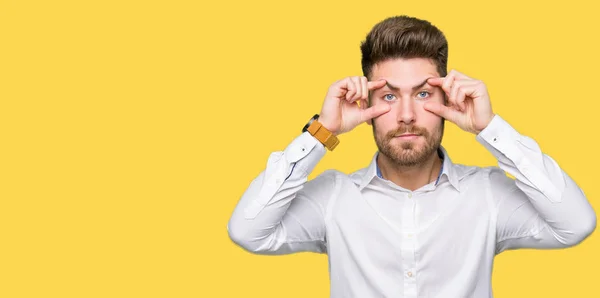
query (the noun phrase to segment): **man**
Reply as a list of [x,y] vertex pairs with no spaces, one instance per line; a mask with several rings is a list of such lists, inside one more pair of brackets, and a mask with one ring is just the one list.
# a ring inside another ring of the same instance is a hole
[[[246,250],[260,254],[285,254],[304,251],[328,253],[332,297],[492,297],[491,276],[494,256],[504,250],[522,248],[564,248],[576,245],[590,235],[596,226],[596,215],[582,191],[552,158],[542,152],[534,140],[519,133],[498,115],[493,113],[485,84],[456,71],[446,72],[448,47],[443,33],[427,21],[405,16],[387,18],[375,26],[361,45],[363,77],[349,77],[336,82],[329,88],[320,113],[313,118],[298,137],[282,151],[271,153],[265,170],[253,180],[236,207],[227,227],[231,239]],[[339,142],[336,136],[350,131],[363,122],[371,123],[378,150],[368,166],[349,175],[331,169],[308,181],[307,177],[328,149],[332,151]],[[441,144],[445,119],[471,134],[497,158],[499,167],[477,167],[454,164]]]

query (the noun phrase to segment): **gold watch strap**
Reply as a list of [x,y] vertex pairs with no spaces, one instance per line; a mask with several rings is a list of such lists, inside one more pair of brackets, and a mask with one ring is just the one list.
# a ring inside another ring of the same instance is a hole
[[328,150],[332,151],[339,143],[339,139],[334,135],[329,130],[322,126],[322,124],[316,120],[314,120],[307,129],[307,131],[323,144]]

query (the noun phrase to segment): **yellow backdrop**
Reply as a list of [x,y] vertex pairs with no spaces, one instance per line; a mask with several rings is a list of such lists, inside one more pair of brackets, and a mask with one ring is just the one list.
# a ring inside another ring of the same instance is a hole
[[[0,297],[328,297],[329,287],[326,256],[306,253],[286,256],[258,256],[247,253],[230,241],[225,228],[233,208],[251,180],[265,167],[269,153],[284,149],[313,114],[319,111],[329,84],[345,76],[361,75],[359,43],[374,24],[391,15],[406,14],[430,20],[445,32],[450,44],[449,66],[487,83],[494,110],[524,134],[532,137],[577,181],[596,208],[600,208],[599,155],[594,143],[598,132],[598,53],[597,30],[600,26],[597,7],[590,1],[570,1],[554,4],[519,1],[350,1],[113,1],[30,1],[2,0],[0,10]],[[505,252],[495,260],[493,287],[496,297],[599,297],[600,235],[596,232],[579,246],[567,250],[539,251],[529,250]],[[309,178],[331,167],[347,173],[367,165],[376,148],[368,125],[342,136],[337,150],[328,153]],[[455,162],[484,166],[497,164],[491,155],[469,134],[448,123],[443,143]]]

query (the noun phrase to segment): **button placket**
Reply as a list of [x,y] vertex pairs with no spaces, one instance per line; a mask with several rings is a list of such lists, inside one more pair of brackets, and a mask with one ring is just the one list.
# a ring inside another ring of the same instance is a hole
[[402,245],[401,250],[403,261],[404,283],[404,297],[413,297],[416,293],[416,278],[415,280],[416,273],[414,269],[416,267],[415,252],[416,248],[415,233],[415,200],[413,199],[414,195],[411,191],[405,194],[406,201],[403,205],[402,216]]

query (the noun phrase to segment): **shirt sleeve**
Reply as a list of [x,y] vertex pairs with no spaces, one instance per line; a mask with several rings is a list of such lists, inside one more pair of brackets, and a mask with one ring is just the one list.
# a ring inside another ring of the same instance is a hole
[[324,222],[326,202],[333,188],[334,176],[328,171],[308,181],[307,177],[322,158],[326,152],[324,146],[306,131],[291,142],[285,150],[271,153],[267,162],[266,168],[252,181],[237,204],[227,226],[228,233],[233,242],[248,251],[259,254],[286,254],[297,252],[308,251],[322,253],[326,251]]
[[[477,140],[497,158],[499,167],[490,171],[489,180],[490,191],[495,203],[497,253],[510,249],[525,248],[563,248],[578,244],[590,235],[596,227],[596,215],[582,190],[559,166],[555,160],[542,152],[538,144],[532,139],[519,133],[503,119],[496,114],[487,127],[477,135]],[[516,178],[506,177],[506,172]]]

